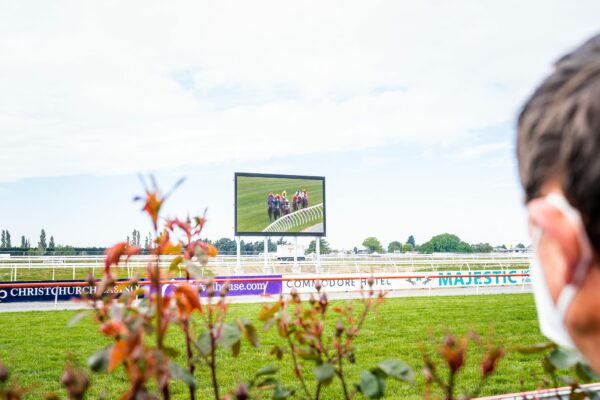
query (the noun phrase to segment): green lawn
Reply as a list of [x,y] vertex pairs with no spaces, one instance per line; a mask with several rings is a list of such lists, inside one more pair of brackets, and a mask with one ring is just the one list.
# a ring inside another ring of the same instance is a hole
[[[407,384],[389,382],[387,399],[417,399],[423,384],[420,373],[422,366],[420,344],[426,343],[430,332],[439,337],[449,330],[460,335],[471,329],[484,336],[492,332],[496,341],[509,348],[543,341],[537,327],[535,305],[531,294],[497,295],[389,299],[380,309],[379,315],[372,315],[357,342],[357,366],[351,366],[348,371],[352,380],[357,382],[361,367],[368,368],[387,358],[395,358],[405,361],[417,371],[419,392]],[[0,357],[22,384],[31,388],[29,399],[42,398],[42,393],[61,390],[59,382],[65,358],[70,354],[82,363],[97,349],[109,342],[99,334],[90,317],[71,328],[66,325],[77,312],[44,312],[0,313]],[[278,378],[297,388],[289,367],[289,354],[281,361],[277,361],[268,353],[273,344],[283,344],[274,331],[263,332],[260,328],[262,345],[257,349],[251,348],[244,343],[240,357],[235,359],[223,352],[219,362],[219,376],[224,388],[232,388],[238,381],[247,379],[260,367],[271,363],[281,365]],[[496,394],[521,390],[519,379],[530,377],[532,369],[541,374],[540,362],[534,357],[511,352],[502,360],[497,374],[490,379],[483,394]],[[90,398],[97,398],[100,393],[106,393],[108,398],[116,398],[127,386],[121,367],[116,373],[93,375],[93,387]],[[473,346],[466,359],[470,366],[463,372],[463,386],[474,385],[479,373],[480,350]],[[231,315],[254,319],[261,305],[257,304],[231,306]],[[197,375],[200,386],[198,399],[211,398],[207,370],[203,369]],[[322,394],[322,399],[339,399],[340,387],[336,382]],[[174,331],[169,335],[172,346],[183,351],[182,335]],[[186,399],[186,389],[180,382],[173,385],[174,399]],[[525,389],[536,389],[535,384],[529,383]],[[183,365],[183,357],[179,361]]]
[[237,228],[239,232],[262,232],[270,223],[267,211],[267,197],[270,191],[274,194],[280,194],[285,190],[290,203],[290,210],[292,206],[292,197],[296,191],[306,189],[309,197],[309,207],[323,202],[323,186],[321,180],[308,179],[275,178],[253,177],[238,176],[237,180]]

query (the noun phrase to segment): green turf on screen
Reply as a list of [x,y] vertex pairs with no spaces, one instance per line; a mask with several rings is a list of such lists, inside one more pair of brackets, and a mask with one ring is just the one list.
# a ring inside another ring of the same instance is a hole
[[[439,338],[448,330],[457,334],[463,334],[471,328],[483,336],[493,331],[495,340],[508,348],[545,341],[538,330],[534,300],[532,294],[460,296],[388,299],[379,311],[379,315],[371,315],[356,343],[357,366],[348,366],[350,381],[358,381],[361,368],[371,368],[384,359],[395,358],[405,361],[415,369],[417,374],[417,389],[395,381],[389,381],[386,399],[420,399],[423,383],[420,371],[423,366],[419,346],[426,341],[431,332]],[[0,313],[0,357],[20,383],[32,389],[25,399],[40,399],[48,391],[63,392],[59,383],[64,362],[68,354],[83,364],[91,353],[110,342],[98,332],[98,326],[87,317],[74,327],[67,327],[67,323],[78,313],[71,311],[44,312]],[[261,345],[257,350],[243,343],[240,357],[234,360],[228,352],[220,351],[218,373],[225,393],[238,382],[250,378],[256,369],[269,364],[280,365],[278,376],[286,385],[299,389],[289,365],[289,353],[279,362],[268,352],[274,344],[283,344],[275,329],[265,332],[259,327]],[[543,374],[539,357],[511,352],[501,361],[497,373],[491,377],[482,394],[489,395],[536,388],[536,383],[530,377],[533,372],[540,378]],[[127,388],[123,368],[119,367],[113,374],[92,375],[92,388],[89,398],[94,399],[104,392],[110,400],[115,398]],[[477,383],[480,372],[481,351],[473,346],[467,357],[467,367],[459,381],[459,388],[471,387]],[[262,326],[255,318],[261,308],[260,304],[232,304],[230,314],[232,318],[242,316],[253,320],[257,327]],[[198,399],[210,399],[211,387],[207,368],[200,368],[196,375],[199,385]],[[176,361],[184,366],[185,345],[181,335],[175,326],[169,334],[168,345],[181,353]],[[340,399],[341,389],[337,382],[324,390],[321,399]],[[187,399],[187,389],[180,381],[172,385],[173,399]],[[329,329],[337,322],[332,314]],[[315,380],[311,378],[308,384],[314,388]],[[522,379],[526,382],[522,389],[520,383]],[[310,376],[312,372],[307,368],[306,373]]]
[[[267,211],[267,198],[269,193],[280,194],[285,190],[290,203],[290,209],[292,206],[292,198],[297,190],[307,190],[309,198],[309,206],[313,206],[323,202],[323,181],[312,179],[279,178],[237,176],[237,232],[262,232],[270,223]],[[321,220],[307,225],[297,227],[288,232],[299,232],[311,226],[324,221]]]

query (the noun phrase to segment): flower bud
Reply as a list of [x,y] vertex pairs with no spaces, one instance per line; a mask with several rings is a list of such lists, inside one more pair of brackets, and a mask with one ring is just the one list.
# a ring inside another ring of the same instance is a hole
[[316,302],[316,300],[313,294],[311,294],[309,300],[309,304],[310,302],[311,306],[315,306],[314,305]]
[[3,383],[7,381],[9,374],[8,370],[7,369],[1,361],[0,363],[0,383]]
[[335,333],[336,337],[338,337],[339,338],[342,334],[344,330],[344,325],[342,321],[340,320],[338,320],[335,327],[336,332]]
[[221,297],[226,297],[230,289],[230,285],[229,283],[225,283],[221,289],[220,294]]
[[290,295],[292,300],[294,303],[299,304],[301,301],[299,296],[298,291],[296,288],[292,288]]
[[214,297],[215,293],[214,286],[214,282],[212,278],[211,278],[207,281],[206,288],[207,297],[211,298]]
[[322,288],[322,285],[320,280],[317,280],[315,283],[315,289],[318,291],[316,292],[320,292]]
[[235,396],[236,400],[245,400],[249,398],[249,394],[248,389],[246,385],[242,383],[242,384],[239,385],[236,391]]
[[371,275],[367,281],[369,287],[373,287],[374,283],[375,282],[373,277]]
[[86,374],[82,371],[78,369],[71,367],[67,367],[61,379],[61,382],[65,387],[69,395],[69,399],[83,399],[86,392],[88,388],[90,383],[89,379]]
[[426,382],[427,383],[432,383],[433,381],[434,380],[432,371],[428,368],[426,367],[422,369],[422,371],[423,375]]
[[454,347],[456,344],[456,342],[453,336],[449,334],[445,337],[444,342],[444,346],[449,347]]
[[90,271],[86,280],[86,282],[88,285],[89,286],[95,286],[96,282],[96,278],[95,277],[92,273],[91,271]]
[[496,348],[489,351],[486,355],[481,365],[482,373],[483,376],[486,377],[493,373],[499,360],[504,354],[503,349]]
[[326,294],[322,294],[319,301],[321,308],[321,312],[324,313],[325,313],[328,304],[328,300]]

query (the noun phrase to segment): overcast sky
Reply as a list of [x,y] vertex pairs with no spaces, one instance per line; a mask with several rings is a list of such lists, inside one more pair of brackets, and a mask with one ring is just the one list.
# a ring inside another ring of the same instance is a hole
[[145,233],[150,226],[130,199],[143,190],[135,174],[154,172],[166,188],[182,175],[188,180],[174,195],[167,211],[172,215],[209,209],[209,237],[233,236],[233,175],[235,171],[325,175],[327,180],[328,240],[336,247],[352,248],[368,236],[404,241],[410,233],[421,243],[438,233],[452,232],[468,241],[512,244],[528,242],[514,158],[515,118],[521,104],[558,57],[598,31],[599,1],[299,1],[166,1],[0,1],[0,228],[11,231],[14,245],[25,234],[35,245],[42,227],[62,245],[107,245],[123,238],[135,227]]

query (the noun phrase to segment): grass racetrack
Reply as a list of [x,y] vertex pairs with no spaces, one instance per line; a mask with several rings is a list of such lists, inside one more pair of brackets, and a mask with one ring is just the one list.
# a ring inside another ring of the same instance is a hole
[[[267,197],[270,191],[274,194],[280,194],[285,190],[291,206],[292,197],[297,190],[307,190],[309,199],[309,206],[313,206],[323,202],[323,186],[321,180],[309,179],[275,178],[255,177],[237,176],[237,231],[251,233],[262,232],[270,223],[267,211]],[[290,231],[298,232],[310,226],[302,226]]]
[[[405,383],[387,380],[387,399],[419,399],[424,384],[420,372],[422,367],[421,344],[428,345],[428,338],[432,333],[440,338],[448,331],[460,335],[472,329],[484,338],[493,333],[494,341],[508,349],[544,341],[538,329],[534,302],[532,294],[494,295],[411,298],[391,298],[379,310],[379,315],[371,315],[356,343],[357,365],[348,366],[350,382],[358,382],[361,369],[370,369],[383,359],[393,358],[403,360],[415,369],[417,376],[417,390]],[[98,332],[98,327],[87,317],[71,328],[66,325],[78,313],[70,311],[42,312],[0,313],[0,358],[22,385],[31,388],[27,399],[43,399],[43,394],[52,391],[65,394],[59,383],[65,359],[70,355],[83,365],[89,355],[110,342]],[[288,386],[299,388],[293,376],[288,353],[280,362],[268,353],[273,344],[284,344],[273,329],[265,333],[255,318],[260,308],[260,304],[233,304],[230,309],[230,317],[241,316],[252,319],[259,330],[261,345],[257,350],[243,342],[240,356],[236,359],[222,350],[218,362],[223,395],[233,388],[237,382],[249,379],[258,368],[269,364],[280,365],[278,376]],[[538,377],[542,375],[541,364],[537,355],[524,355],[510,351],[500,363],[497,373],[490,378],[481,395],[498,394],[536,388],[536,384],[529,378],[534,370]],[[110,399],[116,398],[127,388],[122,366],[111,374],[92,374],[92,389],[86,398],[97,398],[103,393]],[[459,387],[473,387],[478,380],[482,350],[471,344],[467,359],[467,368],[461,374]],[[208,368],[202,367],[196,374],[200,386],[197,398],[202,399],[211,398]],[[336,381],[322,392],[322,399],[340,399],[341,388]],[[184,353],[183,336],[174,328],[169,334],[171,346]],[[188,399],[187,388],[179,381],[172,386],[173,399]],[[180,356],[177,362],[184,366],[184,358]],[[522,389],[520,382],[521,378],[527,382]],[[335,324],[334,313],[329,324]],[[314,380],[309,380],[310,385],[314,388]],[[264,398],[271,398],[264,392]]]

